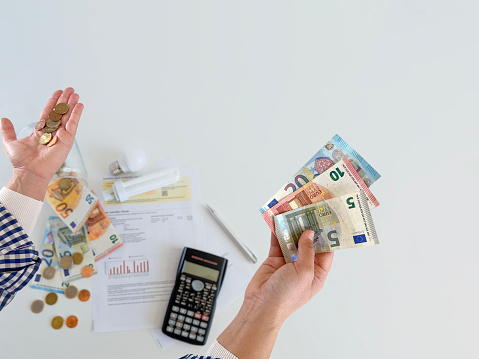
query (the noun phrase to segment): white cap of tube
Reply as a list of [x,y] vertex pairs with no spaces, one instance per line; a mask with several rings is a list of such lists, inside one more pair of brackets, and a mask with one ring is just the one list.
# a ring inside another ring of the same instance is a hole
[[106,201],[116,200],[122,202],[126,201],[130,197],[158,188],[175,183],[179,180],[180,172],[178,168],[171,168],[158,171],[126,181],[120,181],[122,180],[115,181],[111,189],[102,192],[103,198]]

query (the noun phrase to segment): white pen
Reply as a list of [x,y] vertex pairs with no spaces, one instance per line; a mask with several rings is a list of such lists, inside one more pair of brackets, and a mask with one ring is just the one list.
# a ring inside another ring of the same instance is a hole
[[245,256],[246,256],[254,263],[258,262],[256,257],[251,250],[238,239],[227,226],[223,219],[219,216],[219,214],[212,209],[207,203],[206,205],[207,209],[220,226],[233,241],[238,246]]

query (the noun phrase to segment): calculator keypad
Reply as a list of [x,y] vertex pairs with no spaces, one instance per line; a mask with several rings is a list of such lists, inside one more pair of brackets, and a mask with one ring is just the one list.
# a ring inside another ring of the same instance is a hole
[[172,308],[166,331],[202,343],[205,339],[206,329],[208,326],[214,300],[217,292],[217,288],[216,284],[198,280],[181,274],[179,289]]

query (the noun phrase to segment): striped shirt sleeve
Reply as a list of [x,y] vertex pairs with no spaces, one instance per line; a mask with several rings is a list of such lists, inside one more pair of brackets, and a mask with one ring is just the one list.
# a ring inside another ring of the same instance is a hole
[[15,217],[0,203],[0,311],[12,300],[16,293],[28,284],[40,266],[41,260],[38,254],[28,236],[20,225]]

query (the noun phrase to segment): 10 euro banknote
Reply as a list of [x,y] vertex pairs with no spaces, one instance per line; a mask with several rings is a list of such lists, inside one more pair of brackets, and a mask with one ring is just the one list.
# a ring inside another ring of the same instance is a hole
[[379,174],[365,159],[343,140],[339,135],[336,135],[325,145],[295,173],[295,175],[284,185],[261,207],[260,212],[263,213],[274,206],[285,197],[312,180],[317,176],[321,174],[340,161],[345,157],[349,160],[358,174],[368,187],[381,177]]
[[352,193],[340,196],[292,210],[274,217],[276,235],[287,264],[293,261],[292,256],[297,256],[298,248],[298,241],[303,231],[310,229],[314,231],[314,243],[315,253],[327,252],[342,249],[360,247],[378,244],[379,242],[369,208],[368,199],[364,191]]

